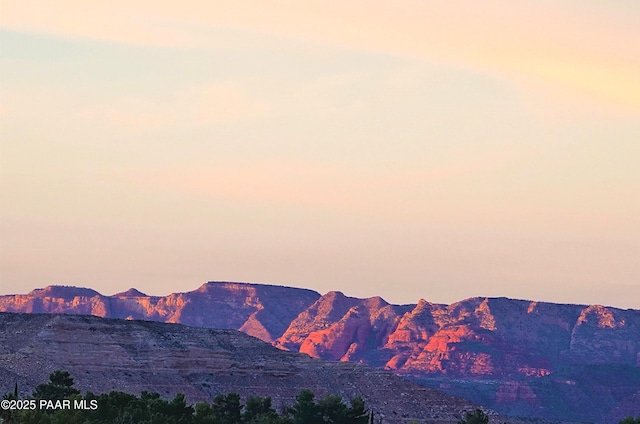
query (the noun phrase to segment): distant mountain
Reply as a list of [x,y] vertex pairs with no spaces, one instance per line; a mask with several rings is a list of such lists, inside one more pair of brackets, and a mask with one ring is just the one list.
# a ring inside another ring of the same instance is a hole
[[80,314],[92,315],[108,318],[139,319],[182,324],[206,328],[237,329],[268,342],[272,341],[281,336],[288,327],[291,321],[320,297],[318,293],[311,290],[268,285],[222,282],[212,282],[203,285],[195,291],[184,293],[174,293],[167,296],[147,296],[134,288],[111,296],[105,296],[91,289],[62,286],[49,286],[43,289],[37,289],[25,295],[0,296],[0,311],[11,312]]
[[339,394],[347,400],[360,395],[379,418],[383,417],[386,424],[401,424],[415,420],[432,423],[453,423],[467,411],[473,411],[478,405],[408,381],[387,372],[359,364],[330,362],[314,359],[302,354],[283,351],[236,330],[217,330],[154,322],[117,320],[86,316],[0,313],[0,393],[12,392],[17,382],[22,397],[27,396],[36,385],[47,381],[49,373],[59,369],[68,370],[75,379],[76,387],[98,393],[116,390],[139,394],[142,390],[155,391],[170,399],[177,393],[185,393],[189,402],[212,401],[217,394],[235,392],[243,396],[271,396],[275,407],[294,404],[296,395],[304,388],[309,388],[320,398],[327,394]]
[[423,300],[411,305],[391,305],[381,298],[357,299],[335,291],[322,295],[309,290],[255,284],[210,282],[192,292],[157,297],[147,296],[133,289],[115,296],[104,296],[92,290],[69,287],[52,286],[26,294],[0,297],[0,311],[90,314],[105,317],[157,320],[203,327],[238,329],[283,349],[301,352],[323,360],[357,362],[392,371],[397,374],[469,399],[501,412],[516,415],[553,419],[601,422],[615,422],[624,416],[640,414],[640,311],[598,306],[570,305],[499,298],[471,298],[449,305],[435,304]]

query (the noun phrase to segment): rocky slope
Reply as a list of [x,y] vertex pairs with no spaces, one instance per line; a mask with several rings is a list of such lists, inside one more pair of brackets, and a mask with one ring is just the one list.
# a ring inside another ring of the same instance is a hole
[[0,313],[0,393],[12,391],[17,382],[24,397],[39,383],[47,381],[49,373],[58,369],[70,370],[79,389],[96,393],[118,390],[139,394],[143,390],[156,391],[171,399],[177,392],[185,393],[190,402],[211,401],[219,393],[238,392],[244,399],[248,396],[272,396],[275,405],[292,405],[301,388],[310,388],[319,397],[329,393],[339,394],[348,399],[359,395],[387,423],[406,423],[414,419],[424,423],[454,423],[463,413],[475,409],[475,404],[410,382],[382,370],[376,370],[360,364],[328,362],[297,353],[282,351],[266,343],[235,330],[216,330],[145,321],[113,320],[87,316]]
[[599,306],[569,305],[498,298],[471,298],[450,305],[434,304],[421,299],[416,305],[392,305],[378,297],[363,299],[348,297],[339,292],[330,292],[322,296],[309,290],[237,283],[207,283],[195,291],[160,297],[146,296],[134,290],[112,296],[103,296],[91,290],[65,287],[49,287],[26,294],[0,297],[0,311],[67,313],[176,322],[197,326],[239,329],[283,349],[305,353],[318,359],[365,363],[471,399],[497,410],[512,414],[565,420],[574,419],[598,422],[614,422],[625,415],[640,414],[640,311]]

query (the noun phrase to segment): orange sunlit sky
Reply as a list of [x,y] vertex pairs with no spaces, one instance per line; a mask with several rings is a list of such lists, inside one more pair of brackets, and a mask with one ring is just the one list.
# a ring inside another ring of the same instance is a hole
[[150,295],[192,290],[208,280],[250,281],[310,288],[323,293],[333,289],[358,297],[378,295],[393,303],[414,303],[421,298],[445,304],[477,295],[640,308],[640,3],[636,0],[491,0],[484,1],[376,0],[144,1],[2,0],[0,7],[0,226],[0,294],[22,293],[51,284],[79,285],[110,295],[133,286]]

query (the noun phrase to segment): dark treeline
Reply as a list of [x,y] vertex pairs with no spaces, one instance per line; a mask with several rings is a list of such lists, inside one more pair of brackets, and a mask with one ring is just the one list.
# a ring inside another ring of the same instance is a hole
[[3,400],[14,401],[13,408],[0,410],[0,416],[6,423],[29,424],[232,424],[369,424],[373,418],[361,397],[352,398],[348,405],[338,395],[328,395],[316,402],[314,394],[306,389],[299,393],[293,406],[283,408],[279,411],[273,409],[271,397],[248,397],[243,405],[239,395],[235,393],[217,395],[212,403],[200,402],[193,405],[187,404],[184,394],[178,394],[171,400],[162,399],[158,393],[142,392],[139,396],[117,391],[98,395],[88,392],[83,396],[74,386],[74,380],[67,371],[56,371],[50,375],[50,381],[36,387],[30,399],[18,399],[18,388],[3,396]]
[[[187,404],[184,394],[178,394],[171,400],[162,399],[158,393],[144,392],[138,395],[117,391],[98,395],[88,392],[83,396],[74,386],[74,380],[67,371],[56,371],[49,376],[49,382],[38,385],[29,399],[19,399],[17,384],[14,391],[3,396],[3,407],[0,411],[0,423],[13,424],[375,424],[383,423],[382,419],[366,408],[364,400],[359,397],[353,398],[347,405],[339,395],[328,395],[316,402],[314,394],[310,390],[304,389],[297,395],[295,404],[277,411],[273,408],[271,397],[248,397],[243,405],[237,393],[221,394],[215,397],[212,403],[200,402],[193,405]],[[479,409],[466,415],[458,424],[489,424],[489,417]],[[627,417],[618,424],[640,424],[640,418]]]

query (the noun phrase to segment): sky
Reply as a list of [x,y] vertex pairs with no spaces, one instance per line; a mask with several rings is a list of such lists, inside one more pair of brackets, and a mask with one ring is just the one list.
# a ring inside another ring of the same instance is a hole
[[193,290],[206,281],[247,281],[309,288],[324,293],[333,289],[358,298],[379,295],[393,303],[415,303],[421,298],[440,304],[480,296],[640,308],[640,3],[636,0],[490,0],[485,1],[373,0],[94,1],[2,0],[0,8],[0,294],[22,293],[51,284],[85,286],[109,295],[133,287],[155,296]]

